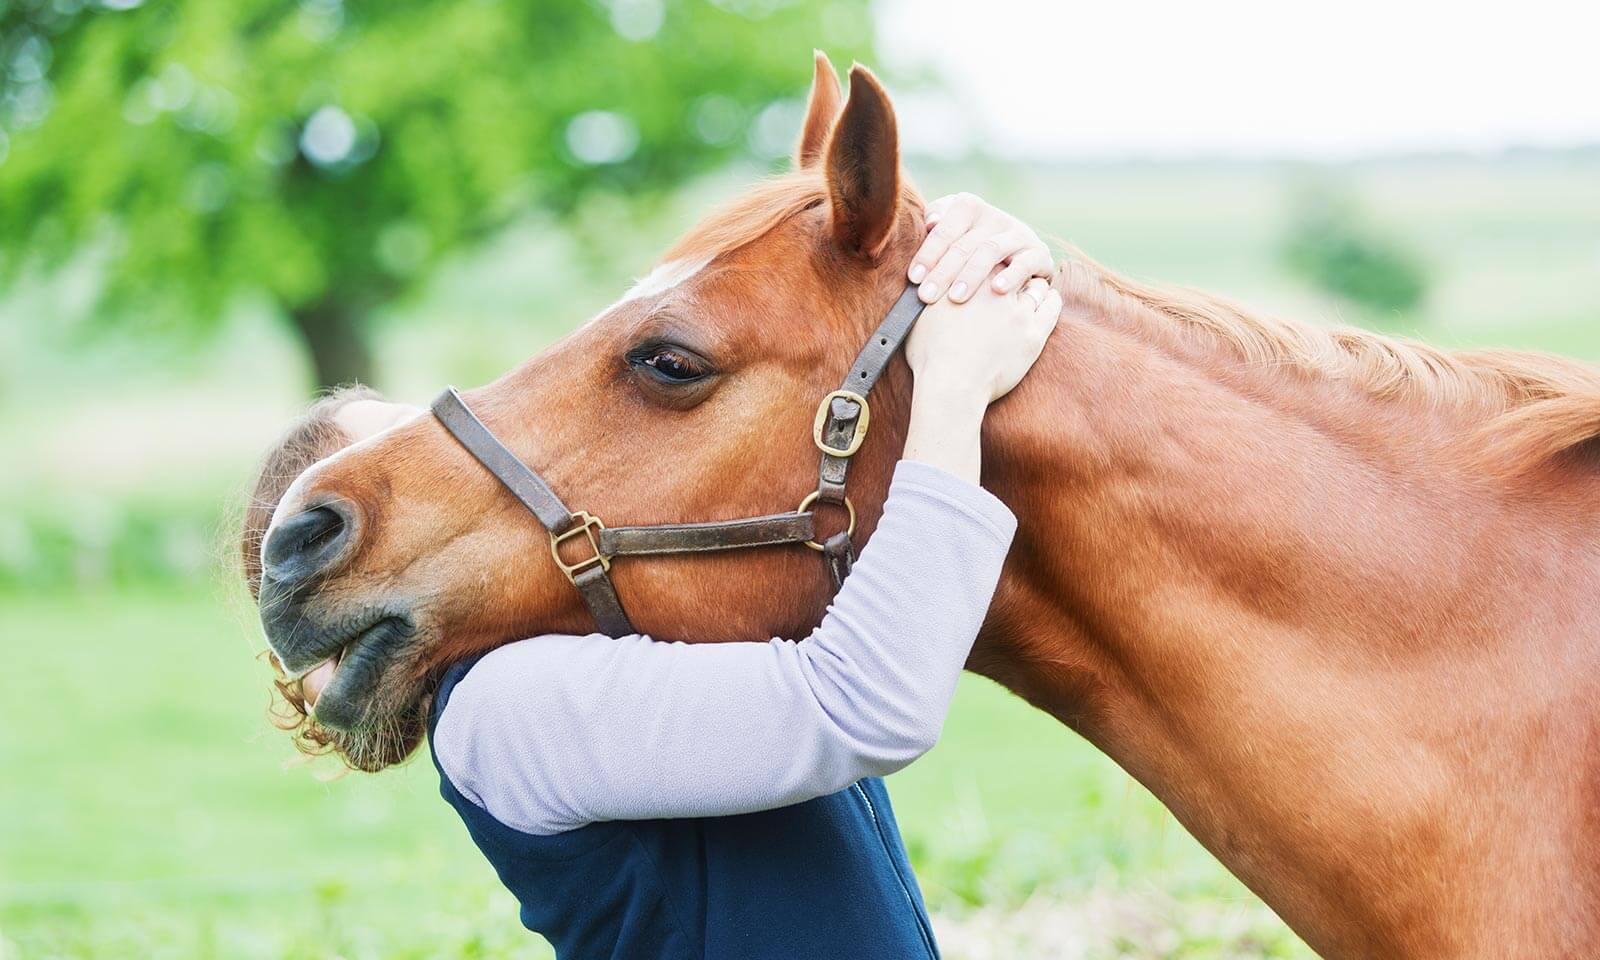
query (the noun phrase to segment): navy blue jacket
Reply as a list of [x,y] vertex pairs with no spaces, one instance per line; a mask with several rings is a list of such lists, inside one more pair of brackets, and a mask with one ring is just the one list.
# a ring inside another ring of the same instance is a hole
[[[441,769],[441,795],[459,812],[473,840],[520,903],[522,924],[550,940],[560,960],[779,960],[868,958],[926,960],[939,957],[926,912],[881,779],[867,778],[838,793],[784,808],[737,816],[665,820],[599,822],[553,836],[531,835],[508,827],[458,791]],[[451,667],[436,694],[429,725],[431,736],[456,684],[474,661]]]

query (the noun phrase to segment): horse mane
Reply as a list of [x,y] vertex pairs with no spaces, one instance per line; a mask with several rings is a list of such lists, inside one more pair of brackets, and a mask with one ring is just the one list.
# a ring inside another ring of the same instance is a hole
[[[1351,327],[1328,327],[1260,314],[1223,297],[1195,289],[1146,285],[1109,269],[1068,246],[1071,256],[1060,266],[1063,292],[1102,311],[1147,310],[1230,350],[1244,363],[1293,368],[1316,377],[1339,380],[1376,398],[1477,413],[1484,425],[1469,440],[1476,467],[1507,476],[1522,475],[1600,436],[1600,367],[1560,356],[1509,349],[1444,350],[1416,341]],[[667,251],[662,261],[708,259],[751,243],[803,211],[827,202],[827,183],[815,170],[802,169],[770,177],[700,220]],[[921,208],[921,197],[904,178],[900,189],[909,206]]]
[[1429,408],[1469,410],[1482,418],[1482,426],[1468,441],[1478,468],[1508,477],[1524,474],[1600,436],[1600,367],[1561,356],[1510,349],[1444,350],[1413,340],[1350,327],[1327,327],[1259,314],[1222,297],[1202,291],[1147,285],[1123,276],[1075,252],[1062,266],[1060,284],[1069,295],[1103,310],[1146,310],[1213,341],[1249,365],[1286,366],[1316,377],[1341,381],[1374,397],[1418,404]]

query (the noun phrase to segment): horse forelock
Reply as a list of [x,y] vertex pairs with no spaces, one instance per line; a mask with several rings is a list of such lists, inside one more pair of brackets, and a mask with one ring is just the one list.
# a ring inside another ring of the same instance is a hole
[[1477,429],[1464,439],[1474,468],[1509,477],[1527,473],[1561,454],[1600,438],[1600,367],[1566,357],[1509,349],[1445,350],[1409,339],[1351,327],[1328,327],[1261,314],[1220,296],[1192,289],[1145,284],[1119,274],[1074,251],[1062,268],[1061,284],[1068,297],[1135,323],[1155,321],[1204,338],[1247,364],[1342,383],[1370,396],[1434,410],[1451,409],[1475,415]]

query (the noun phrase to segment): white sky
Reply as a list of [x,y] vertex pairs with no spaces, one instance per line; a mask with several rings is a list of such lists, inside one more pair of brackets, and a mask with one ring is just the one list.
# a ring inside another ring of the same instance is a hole
[[1509,145],[1558,146],[1600,142],[1600,1],[1526,0],[1494,4],[1356,0],[1310,3],[1299,0],[1192,0],[1185,2],[1046,0],[880,0],[876,11],[880,49],[888,65],[901,74],[930,67],[941,72],[958,103],[899,94],[896,104],[913,115],[900,125],[909,147],[934,152],[970,137],[1002,153],[1030,157],[1175,156],[1285,156],[1331,158],[1432,149],[1494,150]]

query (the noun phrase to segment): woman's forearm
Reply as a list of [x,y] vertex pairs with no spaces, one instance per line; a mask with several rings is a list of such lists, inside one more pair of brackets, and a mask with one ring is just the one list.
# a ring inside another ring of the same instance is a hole
[[904,458],[937,467],[969,483],[978,484],[981,464],[980,428],[989,402],[981,390],[945,383],[925,374],[920,376],[914,390],[910,420],[904,450]]

